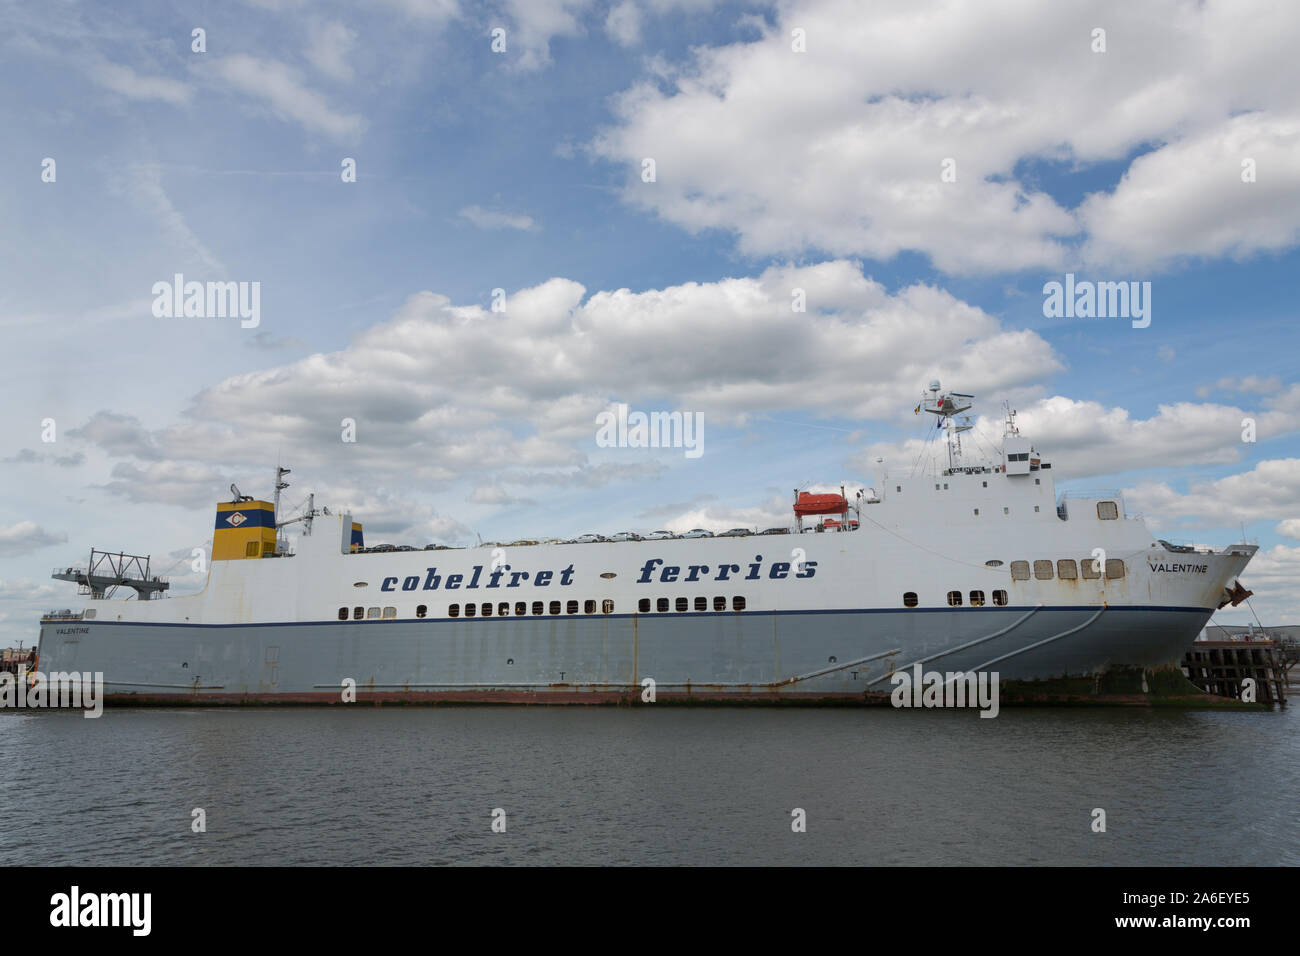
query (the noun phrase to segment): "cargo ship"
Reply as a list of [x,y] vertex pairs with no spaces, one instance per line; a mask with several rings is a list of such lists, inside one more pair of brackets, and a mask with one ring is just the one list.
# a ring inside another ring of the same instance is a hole
[[944,672],[993,672],[1021,687],[1100,686],[1112,675],[1175,671],[1183,653],[1216,610],[1249,594],[1236,579],[1257,549],[1246,542],[1211,550],[1157,540],[1114,492],[1056,494],[1052,464],[1022,435],[1008,407],[999,448],[982,461],[961,448],[974,398],[931,383],[915,410],[935,415],[935,448],[947,451],[927,472],[896,476],[880,461],[874,487],[833,493],[794,490],[790,527],[762,532],[590,535],[569,543],[521,541],[464,548],[366,547],[362,524],[352,516],[309,507],[285,521],[278,514],[286,469],[277,469],[274,495],[267,501],[238,494],[218,505],[205,587],[191,596],[168,596],[169,582],[151,574],[147,558],[94,551],[88,565],[55,569],[54,578],[78,584],[84,606],[45,615],[40,622],[39,665],[44,672],[103,672],[107,703],[218,704],[330,703],[361,702],[611,703],[630,702],[852,703],[888,700],[892,674],[919,665]]

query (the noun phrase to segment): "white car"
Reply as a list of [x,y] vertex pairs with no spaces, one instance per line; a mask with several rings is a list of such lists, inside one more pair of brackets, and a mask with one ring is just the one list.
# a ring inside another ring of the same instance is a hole
[[644,540],[641,536],[633,532],[623,532],[611,536],[607,539],[611,542],[636,541]]
[[652,532],[644,536],[644,540],[666,540],[675,539],[677,536],[670,532],[662,530]]
[[715,536],[710,532],[703,529],[692,529],[692,530],[684,533],[679,537],[683,538],[710,538]]
[[584,534],[565,543],[595,543],[604,542],[606,539],[600,535],[594,534]]

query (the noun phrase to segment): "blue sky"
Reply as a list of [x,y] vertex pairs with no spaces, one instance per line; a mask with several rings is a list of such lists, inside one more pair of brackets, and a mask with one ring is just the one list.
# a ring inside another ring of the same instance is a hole
[[[442,0],[395,0],[365,5],[263,0],[225,4],[0,3],[0,114],[7,136],[0,158],[0,319],[8,362],[0,457],[0,644],[35,638],[35,614],[73,598],[45,574],[97,547],[149,552],[189,588],[188,553],[208,538],[212,506],[232,482],[266,495],[277,456],[294,469],[291,504],[308,492],[365,520],[370,540],[463,542],[597,531],[783,524],[794,485],[868,482],[876,454],[906,470],[927,431],[910,411],[930,378],[977,395],[987,439],[1007,399],[1068,488],[1117,487],[1164,537],[1221,546],[1246,535],[1264,548],[1245,578],[1264,623],[1296,623],[1300,548],[1296,277],[1300,263],[1300,69],[1286,43],[1298,14],[1272,4],[1098,3],[1064,11],[1049,3],[713,3],[708,0],[540,0],[482,5]],[[640,409],[700,411],[706,419],[705,454],[596,447],[594,415],[620,400]],[[1044,319],[1042,286],[1064,276],[1152,283],[1152,322]],[[154,318],[151,287],[179,272],[194,280],[261,282],[261,321]],[[358,443],[338,441],[343,416],[358,420]],[[792,288],[807,290],[808,312],[790,312]],[[1241,442],[1241,418],[1257,419],[1257,442]],[[656,159],[656,182],[641,181],[643,158]],[[341,181],[343,159],[356,160],[357,182]],[[206,52],[191,50],[193,28],[206,30]],[[495,288],[506,290],[506,312],[490,311]],[[41,442],[44,419],[55,419],[56,442]],[[505,53],[490,49],[495,27],[505,29]],[[944,159],[956,161],[956,182],[940,179]]]

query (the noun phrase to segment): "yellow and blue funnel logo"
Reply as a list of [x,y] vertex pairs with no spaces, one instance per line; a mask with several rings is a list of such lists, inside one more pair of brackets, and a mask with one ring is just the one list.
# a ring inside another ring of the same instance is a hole
[[273,504],[265,501],[251,500],[236,502],[220,502],[217,507],[212,560],[230,560],[261,557],[274,552],[276,544],[276,524]]

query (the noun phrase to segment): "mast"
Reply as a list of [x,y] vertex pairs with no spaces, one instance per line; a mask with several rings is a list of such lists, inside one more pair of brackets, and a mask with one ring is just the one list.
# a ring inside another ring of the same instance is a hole
[[961,459],[961,433],[970,430],[972,426],[969,416],[963,417],[961,424],[955,420],[956,416],[972,408],[973,395],[965,393],[944,392],[938,379],[930,383],[928,396],[924,397],[922,404],[927,412],[939,416],[943,423],[948,452],[948,466],[947,473],[952,473]]

